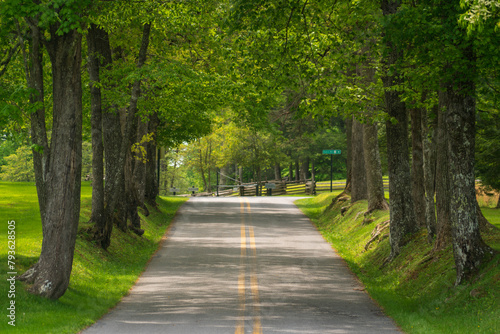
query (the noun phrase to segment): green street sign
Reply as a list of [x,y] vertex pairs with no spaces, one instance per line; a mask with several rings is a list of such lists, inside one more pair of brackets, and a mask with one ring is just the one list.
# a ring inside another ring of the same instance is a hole
[[341,154],[341,150],[323,150],[323,154],[337,155]]

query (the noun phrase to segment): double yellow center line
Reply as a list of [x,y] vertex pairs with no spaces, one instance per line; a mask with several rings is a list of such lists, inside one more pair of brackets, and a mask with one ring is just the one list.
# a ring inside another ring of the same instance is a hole
[[260,306],[258,280],[257,278],[256,247],[254,231],[253,226],[245,226],[245,202],[247,205],[247,213],[250,214],[251,210],[249,200],[240,198],[241,228],[240,226],[241,236],[240,270],[238,277],[238,291],[239,313],[235,334],[245,334],[245,329],[246,290],[247,253],[247,227],[250,250],[251,251],[250,256],[250,288],[252,297],[253,315],[253,334],[262,334],[262,331],[260,315]]

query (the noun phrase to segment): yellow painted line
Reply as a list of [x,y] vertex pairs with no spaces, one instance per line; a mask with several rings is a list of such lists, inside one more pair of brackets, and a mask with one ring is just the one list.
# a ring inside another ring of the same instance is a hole
[[241,240],[240,271],[238,277],[238,302],[239,314],[235,330],[235,334],[244,334],[245,316],[245,297],[246,291],[245,282],[246,278],[245,272],[246,244],[246,230],[244,216],[243,214],[245,210],[244,202],[240,198],[240,207],[241,219],[240,236]]
[[259,289],[257,276],[257,272],[256,255],[257,257],[255,239],[253,227],[249,226],[249,231],[250,247],[252,251],[253,256],[251,278],[250,277],[252,295],[253,297],[254,321],[253,326],[253,334],[262,334],[262,331],[260,315],[260,306]]
[[[246,204],[246,210],[249,214],[251,210],[250,202],[246,199],[240,199],[241,227],[240,226],[241,247],[240,266],[240,270],[238,278],[239,317],[237,323],[235,334],[244,334],[246,299],[246,276],[247,238],[246,234],[247,228],[245,224],[245,202]],[[250,289],[252,294],[253,308],[253,334],[262,334],[262,329],[260,313],[260,306],[259,289],[257,275],[257,269],[256,258],[257,256],[254,230],[252,226],[248,226],[248,242],[250,246],[251,254],[251,264]]]
[[239,318],[237,322],[236,331],[235,329],[235,334],[244,334],[244,324],[245,302],[245,273],[241,271],[238,277],[238,288],[239,310]]

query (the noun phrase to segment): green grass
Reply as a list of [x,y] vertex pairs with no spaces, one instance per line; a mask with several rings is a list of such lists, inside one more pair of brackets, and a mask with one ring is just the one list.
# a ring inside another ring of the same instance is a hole
[[[377,240],[365,251],[364,247],[377,224],[389,219],[389,212],[375,212],[372,217],[374,221],[368,224],[363,224],[363,213],[355,219],[358,212],[366,210],[367,206],[366,201],[357,202],[347,212],[343,218],[340,214],[340,207],[350,205],[349,201],[336,205],[330,210],[325,210],[335,195],[323,194],[314,198],[297,200],[296,204],[310,217],[323,235],[346,261],[351,269],[365,285],[368,292],[398,324],[406,333],[500,333],[500,258],[498,254],[484,266],[475,278],[457,287],[454,286],[455,274],[453,256],[451,247],[438,253],[432,253],[432,246],[427,243],[425,230],[414,236],[412,241],[404,247],[401,254],[389,264],[381,267],[390,252],[390,246],[387,238]],[[500,250],[500,230],[483,235],[484,241],[497,250]],[[487,218],[498,226],[499,209],[485,209],[484,213]]]
[[[128,293],[156,249],[176,211],[188,199],[181,197],[165,197],[158,199],[160,213],[152,208],[148,217],[141,215],[142,225],[146,233],[141,237],[114,229],[111,244],[107,251],[103,251],[90,242],[84,231],[90,214],[91,196],[91,187],[86,182],[82,186],[82,205],[79,230],[70,285],[65,295],[56,301],[47,300],[27,293],[24,284],[16,282],[16,326],[13,332],[24,333],[75,333],[94,322],[116,305],[119,300]],[[41,249],[42,231],[35,186],[31,183],[16,183],[0,182],[0,217],[2,222],[0,228],[0,259],[3,269],[7,267],[7,220],[16,220],[16,266],[18,273],[22,273],[32,264],[36,262]],[[6,310],[9,302],[7,296],[8,284],[3,276],[0,282],[0,289],[4,296],[0,298],[0,305],[3,315],[0,324],[0,332],[14,329],[7,324]]]

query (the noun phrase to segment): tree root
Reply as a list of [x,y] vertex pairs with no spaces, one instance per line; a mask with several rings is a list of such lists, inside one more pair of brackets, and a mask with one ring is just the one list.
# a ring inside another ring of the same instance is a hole
[[356,221],[360,215],[365,213],[365,211],[361,211],[357,213],[354,219],[354,221]]
[[341,208],[341,215],[344,216],[351,207],[351,205],[347,205],[349,206],[345,206]]
[[[385,221],[376,225],[375,229],[373,230],[371,234],[371,238],[367,243],[364,248],[365,248],[365,252],[369,248],[370,244],[374,242],[382,233],[385,230],[390,226],[390,220],[386,220],[388,221]],[[382,236],[382,239],[386,237],[384,236]]]
[[38,266],[38,262],[32,266],[25,272],[22,274],[18,276],[16,276],[16,280],[26,282],[24,283],[30,284],[34,283],[36,276],[37,268]]
[[348,200],[349,198],[348,194],[344,189],[344,191],[335,197],[330,204],[327,209],[328,210],[332,209],[335,204],[339,202],[344,202]]

